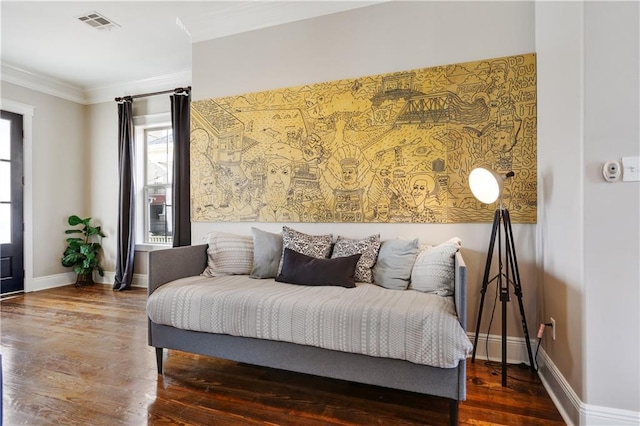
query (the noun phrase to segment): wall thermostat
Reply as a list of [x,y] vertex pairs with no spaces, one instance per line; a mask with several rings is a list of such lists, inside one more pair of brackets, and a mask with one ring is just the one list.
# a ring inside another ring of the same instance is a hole
[[608,182],[615,182],[620,178],[621,170],[620,164],[616,161],[608,161],[604,163],[603,170],[603,175],[604,179]]

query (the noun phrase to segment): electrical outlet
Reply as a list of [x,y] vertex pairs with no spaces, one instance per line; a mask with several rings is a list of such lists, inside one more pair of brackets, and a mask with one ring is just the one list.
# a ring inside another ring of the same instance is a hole
[[550,321],[552,325],[552,338],[555,342],[556,338],[556,323],[555,319],[551,317],[550,320]]

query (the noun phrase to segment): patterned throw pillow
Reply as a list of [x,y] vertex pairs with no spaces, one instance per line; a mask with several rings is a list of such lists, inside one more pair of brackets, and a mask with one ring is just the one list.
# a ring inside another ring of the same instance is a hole
[[349,239],[338,236],[337,240],[335,244],[331,258],[345,257],[357,254],[362,254],[356,266],[355,279],[358,282],[373,283],[373,276],[371,268],[375,265],[380,247],[381,243],[379,233],[360,240]]
[[[286,226],[283,226],[282,239],[283,237],[283,256],[284,254],[284,249],[288,248],[302,254],[317,258],[328,258],[330,254],[333,240],[333,236],[331,234],[327,235],[311,235],[300,232]],[[282,271],[282,260],[281,258],[279,267],[278,271]]]
[[205,237],[208,243],[207,253],[208,257],[207,266],[201,275],[211,277],[233,275],[248,275],[251,273],[253,261],[253,238],[250,236],[245,236],[219,232],[210,232]]
[[461,240],[457,237],[451,239],[436,246],[428,246],[420,251],[417,257],[412,271],[409,289],[434,294],[441,296],[450,296],[454,294],[455,266],[455,255],[461,247]]

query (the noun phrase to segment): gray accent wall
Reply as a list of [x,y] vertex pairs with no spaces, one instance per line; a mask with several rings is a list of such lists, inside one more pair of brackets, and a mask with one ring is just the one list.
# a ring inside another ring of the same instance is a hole
[[[390,2],[354,10],[193,44],[193,101],[198,100],[335,80],[527,53],[535,52],[534,7],[533,2]],[[491,231],[491,224],[326,224],[295,223],[290,225],[303,232],[319,234],[326,233],[355,238],[380,233],[383,239],[419,237],[424,243],[436,244],[455,236],[461,237],[463,244],[462,252],[468,267],[469,295],[468,324],[470,331],[475,331],[482,277]],[[537,331],[536,304],[535,225],[516,225],[514,231],[523,287],[525,307],[530,333]],[[193,244],[201,243],[205,234],[213,229],[249,235],[251,225],[272,232],[281,231],[283,223],[193,223]],[[517,305],[514,301],[509,308],[508,327],[510,336],[523,337]],[[482,332],[487,333],[493,297],[486,298]],[[491,334],[500,335],[500,312],[494,318]],[[499,350],[491,355],[500,357]]]

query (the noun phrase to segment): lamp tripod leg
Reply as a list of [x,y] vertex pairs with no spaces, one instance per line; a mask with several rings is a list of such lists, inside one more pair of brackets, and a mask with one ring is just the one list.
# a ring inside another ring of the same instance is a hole
[[514,293],[517,297],[521,318],[522,325],[531,371],[536,372],[537,370],[534,363],[526,318],[522,296],[523,296],[518,264],[516,255],[509,211],[505,209],[504,214],[504,221],[507,246],[507,254],[511,268],[513,279]]
[[499,210],[495,210],[490,241],[485,268],[481,291],[481,297],[474,339],[471,363],[475,363],[476,354],[479,334],[486,291],[490,280],[489,279],[490,272],[494,249],[495,245],[496,237],[500,223],[500,214]]
[[501,352],[501,383],[503,387],[507,387],[507,313],[508,291],[508,282],[505,283],[506,289],[501,288],[501,292],[507,291],[506,297],[502,293],[501,296],[502,331]]

